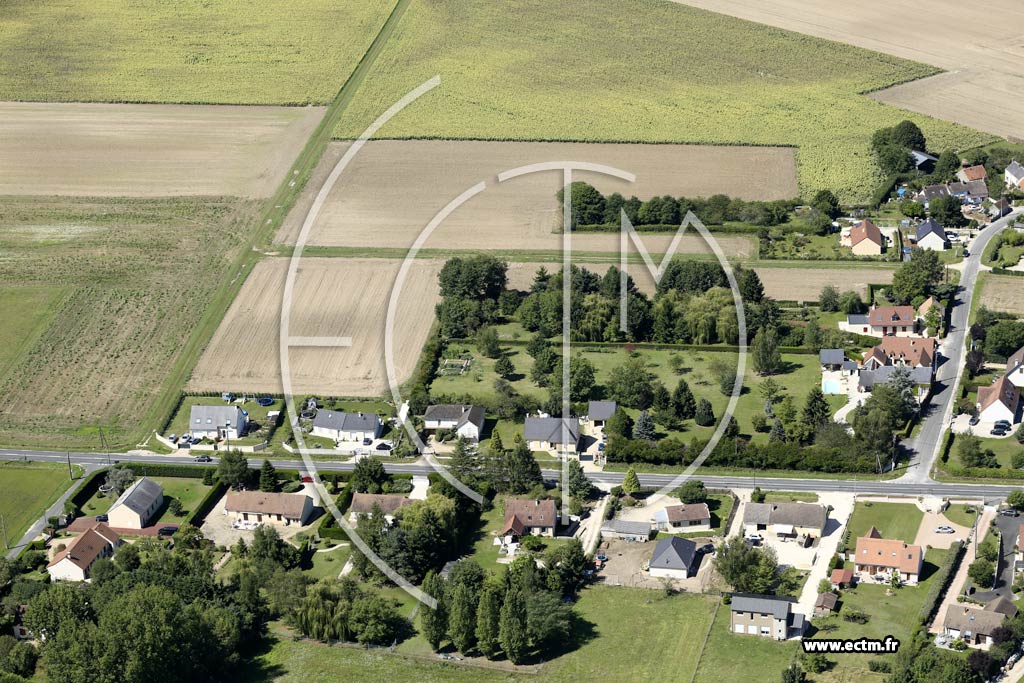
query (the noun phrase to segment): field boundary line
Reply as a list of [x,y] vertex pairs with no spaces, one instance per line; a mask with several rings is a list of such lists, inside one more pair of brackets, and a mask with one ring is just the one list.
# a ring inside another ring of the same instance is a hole
[[716,602],[715,610],[711,619],[703,640],[699,656],[698,657],[693,672],[691,676],[690,683],[695,683],[698,671],[708,642],[716,620],[722,603],[721,599],[717,599]]

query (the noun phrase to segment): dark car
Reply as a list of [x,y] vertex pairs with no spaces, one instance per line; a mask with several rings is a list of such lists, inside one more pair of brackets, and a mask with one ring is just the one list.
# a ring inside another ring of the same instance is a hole
[[969,420],[969,425],[971,426],[975,426],[980,423],[980,419],[976,416],[972,416]]
[[207,463],[212,461],[211,457],[207,455],[199,455],[194,458],[195,462]]
[[363,443],[364,446],[368,446],[372,444],[372,439],[368,438],[364,438]]
[[1014,508],[1007,508],[999,511],[1000,515],[1011,517],[1015,517],[1019,516],[1019,512]]
[[95,520],[97,522],[108,522],[109,518],[107,514],[96,515]]
[[1002,427],[995,427],[990,431],[990,435],[995,436],[1005,436],[1008,430]]
[[713,544],[709,543],[701,546],[696,551],[703,554],[707,554],[709,555],[715,553],[715,548]]
[[376,445],[375,449],[379,451],[390,451],[392,448],[392,446],[388,444],[384,443],[381,443]]
[[1003,429],[1007,431],[1011,430],[1011,423],[1006,420],[999,420],[994,423],[994,427]]
[[176,527],[168,526],[167,527],[163,527],[158,530],[158,536],[172,536],[176,533],[177,529]]

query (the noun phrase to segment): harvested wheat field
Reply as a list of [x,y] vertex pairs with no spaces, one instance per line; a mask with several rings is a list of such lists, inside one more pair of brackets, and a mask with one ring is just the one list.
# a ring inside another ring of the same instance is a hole
[[270,196],[282,180],[325,111],[322,107],[254,107],[167,105],[0,103],[0,194],[33,195],[160,197],[165,196],[236,196],[254,198]]
[[1016,0],[992,0],[985,4],[984,16],[979,15],[977,6],[953,0],[908,0],[897,4],[883,0],[866,0],[856,3],[828,0],[811,3],[801,0],[675,0],[676,2],[929,64],[953,72],[876,92],[871,96],[880,101],[1003,136],[1024,137],[1024,6]]
[[[515,142],[447,141],[369,141],[338,180],[311,233],[308,244],[322,246],[408,248],[437,212],[463,191],[484,180],[488,188],[465,203],[438,228],[423,247],[427,248],[517,250],[561,249],[561,213],[555,194],[563,183],[560,170],[538,173],[497,183],[496,173],[527,164],[550,161],[582,161],[610,165],[636,174],[635,183],[593,173],[579,173],[577,178],[591,183],[605,193],[618,192],[643,198],[664,194],[702,196],[723,193],[748,199],[783,199],[797,196],[794,152],[791,148]],[[322,182],[349,144],[333,142],[295,210],[290,213],[276,240],[281,243],[294,242],[311,203]],[[618,233],[574,235],[576,251],[618,252]],[[743,236],[722,238],[723,249],[737,257],[751,257],[752,242]],[[650,236],[647,246],[652,252],[664,251],[672,236]],[[697,238],[686,238],[681,250],[705,252],[705,245]]]
[[[384,359],[384,338],[387,301],[402,261],[398,259],[302,259],[296,282],[290,323],[292,336],[350,336],[354,345],[346,348],[296,348],[290,354],[292,388],[296,394],[315,393],[336,396],[374,396],[389,392]],[[282,386],[279,347],[279,330],[283,290],[289,259],[265,259],[256,265],[193,372],[188,388],[194,390],[219,391],[223,390],[281,392]],[[396,316],[395,362],[399,382],[411,375],[434,319],[434,306],[439,300],[437,278],[442,262],[418,259],[408,273]]]
[[1024,316],[1024,298],[1022,294],[1024,290],[1024,279],[1014,276],[1000,276],[985,272],[979,298],[982,304],[992,311],[1001,312],[1017,315]]

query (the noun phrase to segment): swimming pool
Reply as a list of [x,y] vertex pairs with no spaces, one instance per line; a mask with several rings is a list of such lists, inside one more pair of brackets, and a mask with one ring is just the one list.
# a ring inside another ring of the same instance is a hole
[[841,389],[839,380],[834,379],[827,379],[823,381],[822,390],[824,394],[839,394],[844,393]]

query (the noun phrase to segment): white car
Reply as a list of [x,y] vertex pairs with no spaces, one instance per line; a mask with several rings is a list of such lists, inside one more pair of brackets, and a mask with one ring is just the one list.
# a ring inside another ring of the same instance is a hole
[[953,527],[946,525],[941,525],[935,529],[935,532],[939,534],[950,534],[955,533],[955,529]]
[[763,537],[759,534],[748,534],[745,538],[746,541],[751,544],[754,545],[760,544],[763,540]]

